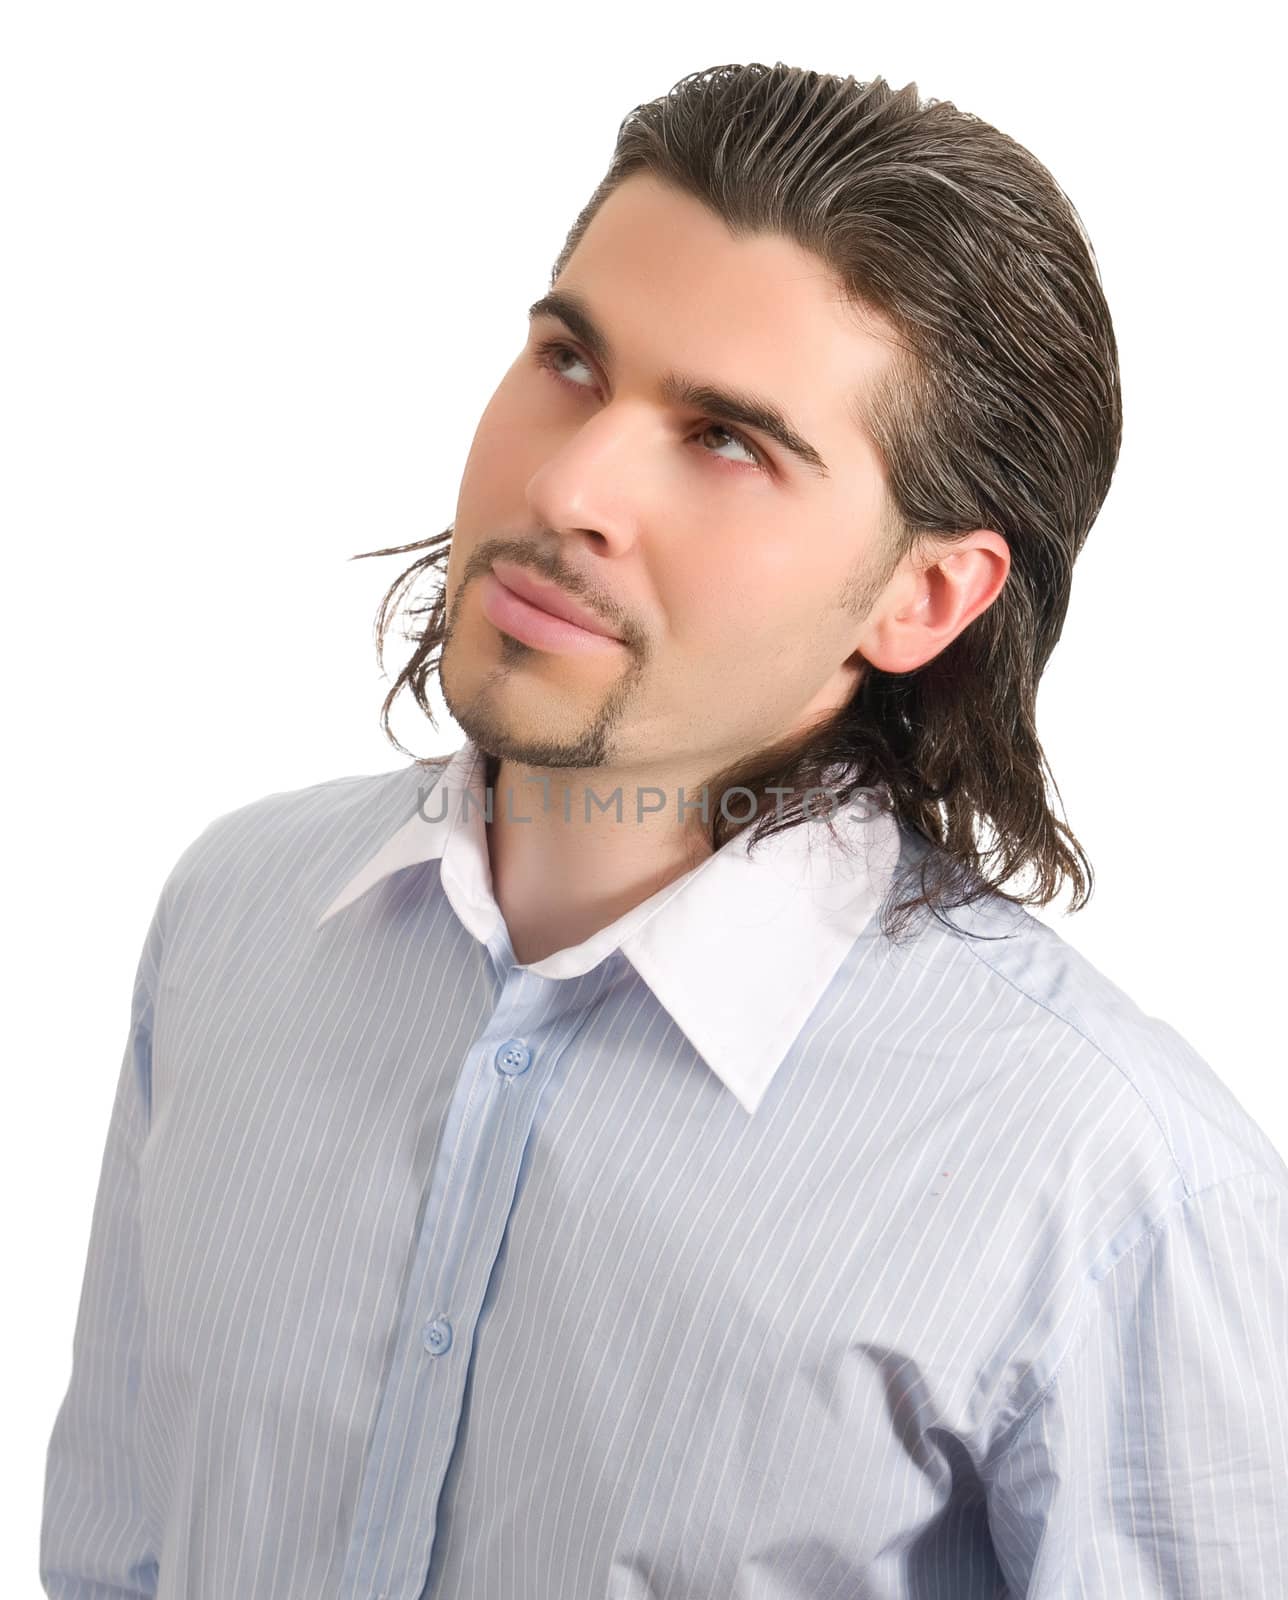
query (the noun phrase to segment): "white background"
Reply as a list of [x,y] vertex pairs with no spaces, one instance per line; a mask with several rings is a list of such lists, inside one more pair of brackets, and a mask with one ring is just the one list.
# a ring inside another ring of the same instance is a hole
[[[1033,150],[1073,198],[1096,248],[1120,346],[1127,421],[1116,479],[1076,571],[1070,617],[1039,695],[1039,726],[1068,814],[1098,873],[1092,904],[1075,917],[1040,913],[1144,1008],[1186,1035],[1271,1136],[1288,1151],[1281,1011],[1285,853],[1281,842],[1282,504],[1281,123],[1268,9],[1225,4],[1190,33],[1167,6],[586,7],[435,16],[427,5],[44,4],[11,9],[0,44],[2,411],[9,952],[4,1242],[11,1291],[5,1334],[10,1393],[5,1594],[34,1596],[43,1450],[66,1383],[90,1218],[140,945],[162,882],[179,853],[213,817],[266,793],[406,764],[378,727],[379,705],[406,653],[397,631],[386,677],[376,667],[371,626],[381,593],[410,557],[349,562],[355,552],[423,538],[448,526],[478,413],[525,338],[525,311],[608,160],[621,116],[696,68],[756,59],[917,85],[994,123]],[[404,698],[393,729],[417,755],[456,747],[458,732],[445,715],[436,736]]]

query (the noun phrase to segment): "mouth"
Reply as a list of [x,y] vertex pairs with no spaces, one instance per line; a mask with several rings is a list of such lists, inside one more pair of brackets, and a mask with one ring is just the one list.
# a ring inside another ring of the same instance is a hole
[[614,652],[623,648],[623,641],[605,630],[605,625],[559,592],[536,584],[514,564],[497,562],[496,568],[483,574],[480,593],[483,613],[496,628],[538,649],[562,653],[591,653]]
[[590,632],[612,637],[612,631],[597,615],[555,586],[535,576],[525,568],[515,563],[499,559],[492,564],[493,575],[507,588],[532,606]]

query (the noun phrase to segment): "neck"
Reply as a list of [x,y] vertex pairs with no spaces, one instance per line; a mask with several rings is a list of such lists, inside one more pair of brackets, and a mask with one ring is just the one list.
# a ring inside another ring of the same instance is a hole
[[[696,866],[711,852],[703,834],[700,804],[680,814],[679,799],[701,801],[701,780],[604,768],[571,770],[536,768],[488,757],[484,773],[492,791],[492,820],[486,827],[494,897],[503,915],[517,961],[526,965],[586,940]],[[719,798],[708,796],[708,810]]]

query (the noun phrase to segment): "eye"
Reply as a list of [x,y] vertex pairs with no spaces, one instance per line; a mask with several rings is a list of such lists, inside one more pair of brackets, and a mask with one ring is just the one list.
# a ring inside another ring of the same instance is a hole
[[[704,419],[702,424],[691,437],[701,437],[714,432],[722,434],[750,456],[751,461],[741,461],[722,456],[712,457],[734,471],[768,471],[767,457],[741,432],[712,419]],[[536,364],[551,374],[556,381],[569,388],[586,392],[594,392],[594,386],[571,378],[556,364],[563,355],[571,356],[575,362],[591,370],[588,361],[575,347],[563,341],[551,340],[540,344],[535,353]]]

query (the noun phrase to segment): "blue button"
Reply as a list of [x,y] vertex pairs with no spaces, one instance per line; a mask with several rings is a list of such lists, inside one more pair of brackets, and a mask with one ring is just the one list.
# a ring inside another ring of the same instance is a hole
[[452,1341],[452,1331],[450,1321],[444,1317],[437,1317],[426,1324],[423,1330],[423,1341],[425,1349],[435,1355],[441,1355],[450,1348]]
[[504,1043],[497,1051],[494,1059],[497,1069],[504,1074],[513,1076],[526,1072],[531,1060],[531,1052],[522,1040],[512,1038]]

